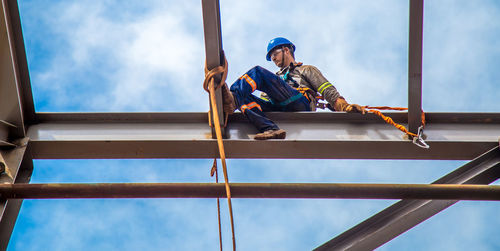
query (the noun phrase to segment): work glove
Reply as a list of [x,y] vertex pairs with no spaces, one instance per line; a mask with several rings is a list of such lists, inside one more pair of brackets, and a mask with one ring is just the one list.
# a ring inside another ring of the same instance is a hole
[[[335,102],[333,108],[334,111],[344,111],[350,113],[358,113],[365,114],[366,112],[366,110],[361,106],[357,104],[348,104],[344,98],[343,97],[339,97]],[[329,105],[327,105],[330,110],[332,110],[331,105],[327,104]]]
[[236,106],[233,94],[232,93],[229,89],[226,83],[224,81],[224,83],[222,86],[222,92],[223,108],[224,112],[229,115],[233,114],[236,109]]

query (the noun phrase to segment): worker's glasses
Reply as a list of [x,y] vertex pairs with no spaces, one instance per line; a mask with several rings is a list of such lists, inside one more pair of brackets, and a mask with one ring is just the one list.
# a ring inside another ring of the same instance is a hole
[[275,57],[276,58],[277,57],[279,53],[283,51],[283,49],[279,48],[281,49],[278,49],[274,50],[271,54],[271,58],[273,61]]

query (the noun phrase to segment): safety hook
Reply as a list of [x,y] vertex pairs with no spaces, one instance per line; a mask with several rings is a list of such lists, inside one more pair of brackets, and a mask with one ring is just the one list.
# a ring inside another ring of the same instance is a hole
[[430,148],[428,144],[424,141],[423,136],[423,126],[420,126],[418,129],[417,137],[413,137],[413,144],[417,145],[417,146],[425,149],[429,149]]

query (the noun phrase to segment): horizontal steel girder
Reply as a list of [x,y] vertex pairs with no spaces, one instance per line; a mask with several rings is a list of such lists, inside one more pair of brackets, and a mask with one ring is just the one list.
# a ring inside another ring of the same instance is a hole
[[[296,198],[305,199],[430,199],[453,200],[485,200],[500,201],[500,186],[494,185],[438,185],[416,184],[345,184],[295,183],[230,183],[232,198],[285,198],[292,199]],[[99,183],[95,184],[0,184],[0,195],[5,199],[50,199],[73,198],[217,198],[226,196],[224,184],[220,183]]]
[[[500,135],[500,113],[469,114],[451,113],[427,113],[428,122],[425,132],[430,149],[422,149],[403,138],[404,134],[395,128],[386,124],[379,118],[373,115],[310,112],[300,113],[283,113],[267,114],[287,131],[287,138],[283,140],[256,141],[251,138],[258,132],[241,114],[231,115],[228,130],[229,139],[224,140],[227,158],[263,158],[382,159],[471,159],[498,145],[498,139]],[[207,114],[203,113],[78,113],[71,114],[37,113],[38,124],[30,125],[28,129],[33,158],[40,159],[63,159],[67,158],[86,159],[131,158],[211,158],[218,157],[216,141],[212,139]],[[386,113],[398,122],[404,123],[407,118],[407,113]]]

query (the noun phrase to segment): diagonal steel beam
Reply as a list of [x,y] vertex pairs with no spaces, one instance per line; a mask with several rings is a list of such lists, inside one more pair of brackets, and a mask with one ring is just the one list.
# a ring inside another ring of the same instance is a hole
[[[452,205],[458,200],[402,200],[357,225],[317,248],[315,250],[319,251],[330,250],[372,250],[382,245]],[[498,146],[461,167],[432,183],[433,184],[489,184],[500,178],[500,150]]]
[[423,33],[423,16],[424,0],[409,0],[409,33],[408,80],[408,128],[410,132],[417,133],[418,129],[421,125],[422,99],[422,55]]
[[[204,27],[205,48],[206,56],[206,66],[208,70],[211,70],[218,66],[222,66],[224,63],[224,58],[222,44],[220,12],[220,7],[219,0],[202,0],[203,21]],[[219,87],[216,91],[216,99],[218,115],[221,119],[220,123],[222,128],[224,128],[224,122],[222,118],[224,118],[221,89]],[[217,83],[221,80],[221,75],[215,77],[215,82]],[[212,133],[212,138],[216,138],[215,132],[213,128]],[[223,137],[227,136],[223,130]]]
[[23,37],[18,7],[16,0],[1,0],[0,11],[0,107],[0,119],[15,125],[15,127],[9,129],[9,137],[13,139],[25,137],[25,121],[34,121],[35,114],[27,63]]
[[[28,183],[30,179],[33,168],[33,165],[31,157],[27,148],[28,139],[26,138],[15,142],[18,146],[16,148],[8,150],[0,150],[0,153],[5,161],[6,167],[6,172],[0,175],[0,183],[7,184],[15,184]],[[22,204],[23,199],[14,199],[14,200],[2,198],[0,200],[0,250],[6,250],[11,235]]]

